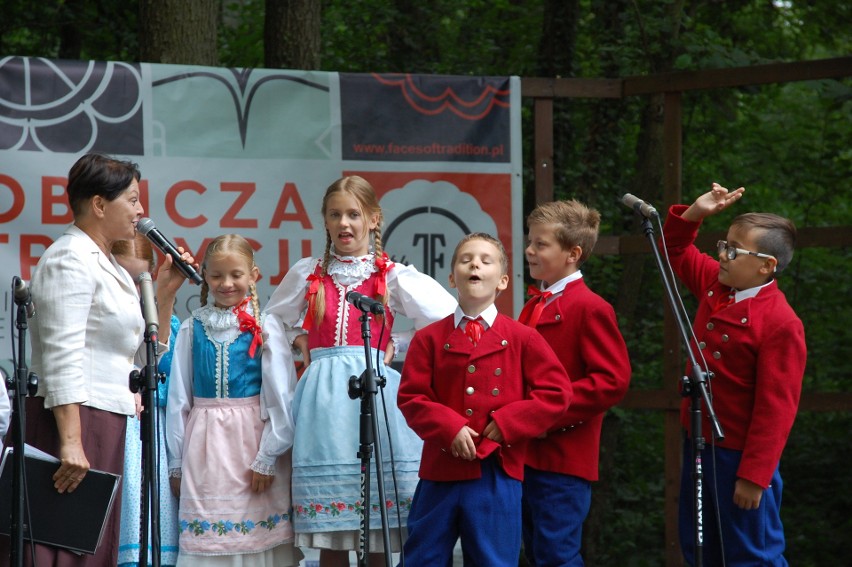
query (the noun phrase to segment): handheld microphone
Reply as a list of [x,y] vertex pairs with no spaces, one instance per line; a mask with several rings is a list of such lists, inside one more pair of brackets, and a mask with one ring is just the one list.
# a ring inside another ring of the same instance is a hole
[[644,217],[649,219],[653,217],[658,217],[658,213],[654,207],[642,200],[627,192],[621,199],[621,202],[628,207],[639,213]]
[[30,289],[26,282],[21,278],[17,276],[14,276],[13,281],[14,300],[16,304],[26,306],[26,314],[27,318],[32,318],[35,313],[35,306],[32,300]]
[[176,248],[155,226],[154,222],[149,218],[143,218],[138,221],[136,228],[139,232],[145,236],[163,253],[172,257],[174,266],[178,268],[182,274],[186,277],[193,283],[200,285],[203,283],[203,279],[190,264],[181,259],[181,255]]
[[359,293],[352,291],[347,291],[344,298],[363,312],[368,312],[374,314],[384,314],[384,305],[380,302],[374,299]]
[[142,311],[147,333],[156,333],[159,327],[158,310],[154,292],[151,274],[147,272],[142,272],[136,280],[140,289]]

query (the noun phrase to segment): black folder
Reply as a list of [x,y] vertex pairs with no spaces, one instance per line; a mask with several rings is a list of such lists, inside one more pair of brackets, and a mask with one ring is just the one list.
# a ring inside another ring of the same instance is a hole
[[[30,446],[25,447],[26,497],[28,501],[29,517],[23,523],[24,539],[44,544],[65,548],[78,553],[94,554],[101,540],[107,518],[113,505],[119,485],[120,475],[90,469],[75,491],[71,493],[58,493],[54,486],[53,475],[59,467],[59,459]],[[0,533],[11,535],[12,505],[13,449],[7,447],[0,462]]]

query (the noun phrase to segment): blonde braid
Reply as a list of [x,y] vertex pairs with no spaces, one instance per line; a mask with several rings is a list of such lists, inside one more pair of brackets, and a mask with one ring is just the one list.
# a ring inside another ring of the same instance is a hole
[[[321,281],[317,291],[314,318],[315,324],[318,324],[323,319],[325,310],[325,287]],[[330,252],[332,243],[330,235],[326,230],[326,244],[324,252],[320,277],[324,278],[327,274],[331,258],[331,252]]]
[[[262,328],[260,320],[260,312],[259,303],[256,284],[253,282],[249,284],[249,290],[250,300],[254,314],[255,319],[259,328]],[[261,336],[261,346],[263,343],[262,334]]]
[[[382,231],[380,222],[373,231],[374,239],[374,262],[378,259],[382,257],[384,251],[382,244]],[[386,292],[386,294],[382,296],[378,296],[378,298],[386,307],[389,299],[388,297],[389,293]]]
[[208,302],[209,287],[207,282],[205,278],[201,285],[200,298],[201,306],[206,306]]

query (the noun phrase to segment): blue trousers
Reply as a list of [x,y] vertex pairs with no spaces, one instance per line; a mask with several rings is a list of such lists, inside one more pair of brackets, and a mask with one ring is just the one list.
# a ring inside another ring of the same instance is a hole
[[422,480],[417,485],[408,519],[408,537],[404,545],[405,564],[410,567],[451,567],[453,551],[456,542],[460,537],[465,566],[498,567],[517,567],[521,543],[521,522],[520,517],[521,483],[505,474],[495,458],[491,457],[482,462],[482,477],[474,480],[442,482]]
[[[733,503],[736,474],[742,455],[741,451],[715,448],[715,462],[709,445],[701,452],[703,476],[703,565],[722,565],[723,549],[726,567],[784,567],[789,565],[784,557],[785,539],[780,514],[780,509],[783,483],[777,468],[771,480],[771,484],[764,492],[758,508],[754,510],[742,510]],[[679,508],[679,534],[681,547],[686,563],[693,566],[695,560],[694,529],[694,483],[692,473],[693,465],[691,441],[687,439],[684,445]]]
[[581,553],[583,523],[589,511],[591,502],[591,482],[571,475],[537,470],[526,466],[524,475],[522,505],[523,539],[525,556],[532,567],[580,567],[584,565]]

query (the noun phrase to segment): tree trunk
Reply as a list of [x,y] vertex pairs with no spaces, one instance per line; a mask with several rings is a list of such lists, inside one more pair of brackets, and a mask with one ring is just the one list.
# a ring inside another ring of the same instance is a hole
[[321,26],[321,2],[317,0],[267,0],[264,29],[264,59],[266,68],[314,70],[320,68]]
[[68,0],[59,7],[59,14],[60,12],[58,31],[60,43],[57,56],[61,59],[66,59],[73,60],[80,59],[82,47],[82,27],[79,15],[84,11],[85,7],[84,3],[80,0]]
[[144,62],[214,66],[219,64],[217,38],[220,3],[216,0],[140,0],[140,60]]

